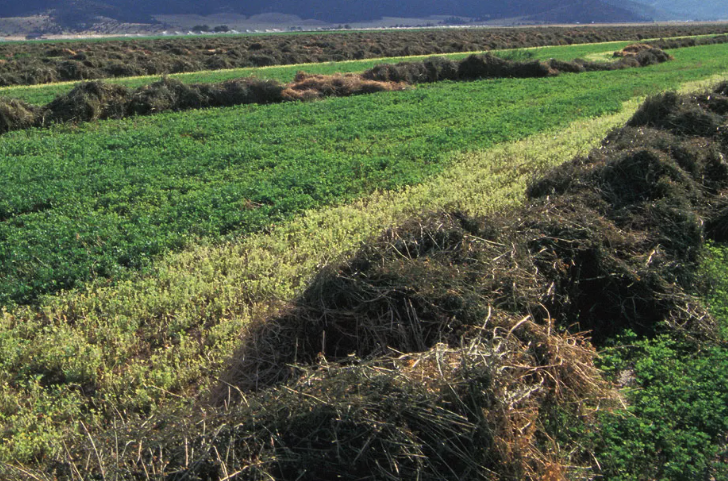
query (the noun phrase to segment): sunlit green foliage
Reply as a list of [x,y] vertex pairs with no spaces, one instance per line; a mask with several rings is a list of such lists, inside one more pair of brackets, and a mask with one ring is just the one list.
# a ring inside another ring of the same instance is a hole
[[[33,302],[38,295],[71,288],[96,277],[119,279],[128,271],[148,268],[151,258],[193,240],[255,231],[303,210],[348,200],[378,189],[390,189],[419,182],[446,166],[448,152],[487,148],[499,142],[514,140],[576,120],[619,110],[621,101],[721,71],[727,49],[718,46],[684,50],[684,59],[649,69],[563,76],[549,79],[501,80],[429,85],[407,91],[317,102],[188,112],[5,135],[0,146],[0,246],[1,304]],[[696,55],[703,60],[700,68],[683,69],[696,63]]]
[[[424,60],[430,56],[412,56],[338,62],[284,66],[245,68],[213,71],[172,74],[167,77],[178,79],[186,83],[214,83],[237,78],[253,76],[285,82],[291,82],[298,71],[303,71],[313,74],[358,73],[383,63],[396,63],[402,61],[413,61]],[[629,42],[610,42],[605,44],[591,44],[570,46],[543,47],[528,49],[494,51],[497,55],[505,57],[528,54],[529,59],[544,59],[555,58],[568,61],[580,57],[590,57],[594,55],[609,55],[629,44]],[[65,83],[30,86],[6,87],[0,89],[0,96],[16,98],[38,105],[46,104],[57,97],[70,91],[79,82],[63,82]],[[148,76],[122,79],[110,79],[105,82],[125,85],[130,88],[136,88],[160,80],[161,76]],[[470,54],[464,53],[443,55],[453,59],[463,59]]]
[[[192,400],[197,390],[209,387],[236,346],[241,328],[293,297],[310,276],[333,257],[347,253],[383,227],[423,209],[456,208],[474,212],[490,211],[520,201],[525,182],[534,170],[563,161],[602,138],[610,127],[624,123],[626,116],[587,128],[586,119],[621,109],[622,101],[725,71],[728,49],[719,46],[680,50],[674,63],[640,70],[564,76],[545,80],[506,80],[425,86],[411,91],[301,104],[237,107],[12,133],[0,141],[0,207],[7,219],[0,223],[3,299],[27,300],[65,285],[80,289],[41,301],[37,307],[15,307],[0,316],[0,459],[32,464],[60,447],[60,439],[84,435],[79,420],[93,429],[105,429],[118,416],[146,416],[160,406]],[[514,149],[492,148],[497,143],[518,139],[538,132],[548,133]],[[577,119],[585,122],[566,132],[558,130]],[[299,212],[328,206],[290,221]],[[14,255],[22,261],[8,268]],[[553,152],[562,143],[570,148]]]
[[625,481],[655,479],[675,481],[693,479],[726,479],[728,475],[728,449],[724,443],[728,428],[728,352],[725,334],[728,327],[728,281],[725,274],[728,270],[728,249],[724,246],[711,246],[703,266],[704,274],[710,279],[712,288],[706,300],[723,331],[723,337],[715,342],[678,339],[665,335],[652,339],[640,339],[629,333],[613,341],[613,346],[602,351],[601,366],[607,375],[625,385],[627,410],[601,413],[596,431],[576,433],[593,443],[593,449],[602,466],[605,479]]

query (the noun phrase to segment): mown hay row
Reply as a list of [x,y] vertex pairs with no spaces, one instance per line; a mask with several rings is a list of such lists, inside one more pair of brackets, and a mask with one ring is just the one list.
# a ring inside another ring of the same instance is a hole
[[292,83],[286,86],[281,95],[284,100],[311,100],[326,97],[342,97],[396,90],[401,90],[406,87],[400,82],[377,81],[366,79],[358,75],[309,75],[299,71]]
[[579,73],[587,71],[607,71],[638,67],[643,67],[672,60],[671,56],[656,48],[650,48],[631,56],[621,58],[615,62],[591,62],[579,59],[569,62],[552,59],[548,61],[514,61],[498,57],[488,53],[480,55],[472,55],[461,61],[455,61],[445,58],[433,58],[420,62],[404,62],[396,64],[385,64],[377,66],[363,73],[363,77],[370,80],[400,82],[412,84],[437,82],[446,80],[461,81],[488,78],[539,78],[559,75],[561,73]]
[[166,78],[132,91],[121,85],[106,84],[97,81],[80,84],[67,94],[60,96],[43,107],[35,107],[19,100],[0,98],[0,134],[10,131],[69,122],[84,122],[107,119],[119,119],[135,115],[147,115],[168,111],[181,111],[193,109],[251,104],[263,104],[320,99],[327,97],[341,97],[405,89],[409,85],[447,80],[463,81],[487,78],[538,78],[558,75],[562,72],[578,73],[586,71],[609,70],[646,66],[667,61],[673,58],[658,49],[649,49],[611,63],[596,63],[579,60],[568,62],[552,60],[548,62],[521,62],[502,59],[489,54],[471,56],[461,61],[454,61],[444,58],[432,58],[422,62],[380,65],[359,75],[308,75],[300,71],[292,83],[285,84],[272,80],[244,78],[214,84],[185,84],[178,80]]
[[119,40],[94,42],[82,41],[64,42],[63,47],[42,42],[6,42],[0,46],[0,86],[33,85],[65,81],[73,81],[224,69],[381,58],[537,47],[551,45],[569,45],[622,40],[635,41],[643,38],[688,36],[725,33],[726,25],[673,25],[618,27],[570,27],[454,29],[413,31],[354,32],[281,36],[246,36]]
[[60,96],[43,107],[38,107],[13,99],[0,98],[0,133],[34,127],[44,127],[59,123],[75,123],[109,119],[120,119],[136,115],[148,115],[169,111],[183,111],[193,109],[251,104],[265,104],[314,99],[333,96],[345,96],[404,89],[405,85],[392,82],[381,82],[363,79],[355,75],[310,76],[299,74],[294,82],[286,85],[276,81],[251,78],[242,78],[215,84],[187,84],[175,79],[166,78],[132,91],[123,86],[98,82],[88,82],[80,84],[67,94]]
[[[598,476],[599,463],[577,445],[557,445],[548,424],[549,413],[555,408],[588,421],[597,402],[607,408],[616,397],[593,366],[594,350],[579,331],[590,330],[596,343],[628,328],[647,335],[665,331],[688,338],[713,337],[715,324],[694,296],[703,288],[696,272],[705,236],[720,237],[712,227],[724,221],[728,175],[724,84],[709,93],[689,96],[663,95],[650,98],[624,128],[609,135],[601,147],[543,175],[529,186],[527,206],[479,218],[455,213],[431,213],[389,231],[344,263],[326,268],[282,315],[250,325],[218,394],[219,407],[207,406],[204,415],[159,415],[141,426],[131,423],[96,440],[86,451],[101,459],[114,459],[105,468],[105,476],[142,480],[147,472],[157,473],[157,479],[220,479],[235,473],[235,479],[499,479],[570,479],[583,468]],[[74,473],[79,467],[67,458],[55,466],[55,474]],[[118,445],[128,446],[126,455],[113,454]],[[697,131],[690,126],[695,118],[705,118]],[[90,463],[89,474],[100,469]]]
[[728,35],[716,35],[718,36],[697,37],[675,38],[661,38],[658,40],[653,40],[648,43],[655,48],[666,49],[675,49],[707,45],[722,44],[728,43]]
[[621,50],[614,53],[615,58],[637,57],[642,53],[653,49],[668,50],[699,46],[723,44],[728,43],[728,35],[717,35],[715,36],[678,38],[670,39],[661,38],[649,41],[649,43],[637,43],[629,45]]

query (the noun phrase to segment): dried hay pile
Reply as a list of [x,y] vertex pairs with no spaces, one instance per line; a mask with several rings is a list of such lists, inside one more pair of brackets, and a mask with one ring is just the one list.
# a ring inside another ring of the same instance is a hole
[[312,75],[302,72],[298,72],[293,82],[287,85],[281,96],[286,100],[311,100],[326,97],[343,97],[387,91],[402,90],[407,89],[407,84],[400,82],[368,80],[359,75],[352,74],[342,75]]
[[547,63],[538,61],[532,61],[524,62],[507,60],[488,54],[483,55],[472,55],[461,61],[459,68],[459,78],[465,80],[485,78],[537,78],[558,75],[558,72],[552,70]]
[[131,114],[144,115],[166,111],[178,111],[205,107],[209,106],[209,99],[203,95],[199,86],[185,84],[176,79],[164,78],[157,82],[141,87],[132,93],[128,102],[128,109]]
[[453,61],[446,58],[434,57],[421,62],[403,62],[396,64],[387,64],[379,65],[363,73],[362,76],[366,79],[389,82],[402,82],[411,84],[430,83],[446,80],[470,80],[486,78],[537,78],[558,75],[556,71],[552,69],[548,63],[537,61],[522,62],[503,59],[487,53],[480,55],[472,55],[460,61]]
[[614,57],[632,57],[636,56],[641,52],[655,48],[650,45],[646,43],[638,43],[634,44],[631,44],[623,48],[622,50],[614,52]]
[[367,79],[388,82],[401,82],[409,84],[430,83],[446,80],[451,80],[455,81],[460,79],[459,69],[460,63],[444,57],[433,57],[420,62],[402,62],[395,64],[380,64],[363,73],[362,76]]
[[556,59],[550,59],[549,64],[550,68],[556,71],[563,73],[582,73],[586,71],[584,65],[575,61],[569,62]]
[[606,71],[648,66],[669,61],[674,59],[661,49],[649,47],[624,57],[614,62],[591,62],[579,59],[570,62],[553,59],[546,61],[518,61],[500,58],[489,53],[471,55],[461,61],[454,61],[446,58],[434,57],[421,62],[405,62],[379,65],[363,73],[362,76],[367,79],[385,82],[402,82],[410,84],[429,83],[447,80],[460,81],[490,78],[539,78],[555,76],[565,73],[581,73],[587,71]]
[[207,92],[212,98],[211,103],[216,106],[230,106],[248,104],[269,104],[282,102],[286,100],[283,95],[286,86],[276,81],[260,79],[253,77],[230,80],[219,84],[207,85]]
[[[387,479],[455,480],[464,479],[541,479],[545,473],[566,473],[556,442],[543,436],[540,417],[546,405],[571,405],[587,417],[602,399],[611,395],[593,365],[594,350],[579,336],[553,333],[548,326],[493,311],[458,347],[439,342],[422,351],[362,359],[352,356],[342,362],[330,362],[322,355],[313,363],[298,366],[295,379],[242,395],[235,404],[226,398],[224,408],[207,407],[204,417],[183,412],[154,417],[146,423],[128,426],[87,447],[110,461],[105,470],[106,479],[218,480],[227,478],[256,480]],[[59,462],[54,475],[71,479],[75,468]],[[126,446],[121,457],[113,453],[117,446]]]
[[122,85],[108,84],[98,81],[80,84],[68,93],[57,98],[44,107],[43,123],[86,122],[113,118],[117,119],[125,117],[127,113],[127,100],[129,96],[129,90]]
[[649,98],[629,122],[627,126],[638,127],[649,127],[667,131],[677,135],[692,136],[713,137],[724,129],[725,120],[724,116],[728,113],[728,98],[724,89],[725,83],[717,87],[714,92],[690,97],[680,96],[672,91],[660,96]]
[[[596,344],[628,328],[646,334],[665,332],[688,339],[713,337],[716,326],[694,296],[703,287],[696,273],[705,235],[724,235],[728,173],[725,116],[715,129],[687,127],[696,116],[724,115],[725,84],[707,94],[692,96],[666,94],[649,99],[626,127],[611,134],[598,149],[548,172],[529,187],[526,207],[479,219],[456,213],[432,213],[387,232],[344,263],[324,269],[285,313],[250,325],[212,404],[202,416],[188,413],[160,414],[141,425],[129,425],[88,446],[88,453],[119,461],[104,474],[139,480],[153,471],[159,479],[316,480],[320,479],[529,480],[593,479],[599,475],[599,463],[573,439],[560,435],[551,415],[560,411],[589,424],[596,411],[616,405],[619,398],[594,367],[595,350],[583,331],[589,330]],[[113,458],[114,446],[127,445],[129,455]]]
[[21,101],[14,99],[0,97],[0,133],[5,133],[9,131],[27,129],[35,125],[40,114],[40,108],[31,105]]

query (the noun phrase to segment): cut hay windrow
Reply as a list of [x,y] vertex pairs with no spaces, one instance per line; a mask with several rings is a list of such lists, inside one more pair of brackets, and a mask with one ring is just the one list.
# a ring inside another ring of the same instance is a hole
[[[481,218],[455,212],[426,214],[388,231],[349,260],[325,269],[282,314],[250,325],[213,402],[200,414],[162,412],[138,426],[131,423],[91,440],[75,457],[58,460],[53,469],[58,479],[70,479],[84,468],[72,459],[99,459],[97,464],[87,462],[83,476],[146,480],[145,473],[156,473],[154,479],[274,479],[278,480],[359,479],[419,479],[554,480],[599,477],[601,462],[572,440],[559,438],[550,428],[549,415],[555,409],[589,422],[595,411],[615,405],[619,398],[594,367],[595,352],[584,331],[598,343],[628,329],[647,335],[666,333],[689,340],[715,337],[716,325],[695,296],[706,288],[696,274],[705,238],[721,238],[728,187],[725,83],[709,93],[685,96],[670,93],[649,98],[623,129],[611,133],[599,148],[550,171],[530,184],[526,206]],[[120,456],[118,446],[129,447]]]
[[653,49],[670,50],[699,46],[723,44],[728,43],[728,35],[715,35],[717,36],[693,37],[660,39],[656,39],[643,43],[635,43],[627,46],[620,51],[614,52],[613,56],[617,58],[637,57],[643,52]]
[[649,48],[633,56],[620,58],[617,62],[591,62],[580,59],[569,62],[557,60],[541,61],[536,60],[523,62],[504,59],[487,53],[482,55],[472,55],[460,61],[455,61],[445,58],[433,58],[420,62],[404,62],[396,64],[382,64],[362,73],[363,77],[371,80],[401,82],[412,84],[429,83],[447,80],[456,81],[463,81],[490,78],[538,78],[554,76],[564,73],[579,73],[587,71],[607,71],[638,67],[643,67],[672,60],[671,56],[656,48]]
[[723,34],[728,30],[725,24],[693,24],[649,25],[643,24],[638,26],[575,26],[571,27],[481,28],[378,31],[283,35],[235,35],[179,38],[82,40],[54,42],[4,42],[0,47],[0,86],[33,85],[70,81],[181,73],[223,69],[289,65],[414,56],[565,45],[594,44],[612,41],[634,41],[645,38]]
[[406,89],[410,85],[448,80],[461,81],[494,78],[537,78],[589,71],[605,71],[647,66],[668,61],[673,58],[660,50],[651,48],[613,62],[589,62],[582,60],[567,62],[557,60],[522,62],[503,59],[490,54],[472,55],[460,61],[436,57],[420,62],[406,62],[393,65],[383,64],[361,74],[313,75],[299,72],[291,83],[283,84],[277,81],[252,78],[240,78],[219,83],[201,84],[186,84],[176,79],[164,78],[157,82],[131,90],[124,86],[104,83],[99,81],[82,83],[44,106],[37,107],[19,100],[0,97],[0,134],[35,127],[46,127],[61,123],[76,123],[194,109],[252,104],[268,104],[295,101],[314,100],[329,97],[343,97]]
[[662,38],[655,40],[651,40],[648,42],[650,46],[666,50],[707,45],[722,44],[728,43],[728,35],[722,35],[699,37],[669,38]]

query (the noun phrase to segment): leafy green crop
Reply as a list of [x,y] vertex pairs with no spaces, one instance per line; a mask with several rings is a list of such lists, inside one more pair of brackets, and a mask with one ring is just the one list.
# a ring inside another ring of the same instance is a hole
[[712,289],[706,300],[723,330],[723,338],[717,342],[694,342],[663,336],[653,340],[640,340],[630,333],[616,340],[614,347],[602,353],[602,366],[608,374],[627,381],[627,398],[629,406],[626,412],[604,413],[600,416],[598,434],[592,439],[605,479],[619,481],[650,479],[668,480],[723,479],[728,478],[728,450],[725,439],[728,428],[728,352],[725,335],[728,324],[728,248],[724,246],[711,246],[709,255],[703,267],[705,273],[711,280]]
[[723,346],[712,345],[697,349],[695,345],[682,343],[666,337],[648,341],[635,341],[630,347],[620,346],[618,354],[607,356],[611,369],[634,373],[634,385],[628,392],[629,408],[626,412],[606,413],[600,417],[600,430],[595,449],[607,479],[622,480],[654,479],[669,480],[708,479],[709,474],[724,479],[728,474],[728,464],[724,464],[727,452],[724,443],[728,427],[728,350]]
[[724,339],[728,340],[728,245],[724,244],[713,244],[709,246],[709,254],[704,266],[706,274],[711,281],[711,291],[708,297],[707,301],[710,306],[712,314],[716,317],[722,330],[722,334]]
[[120,279],[129,271],[147,268],[155,256],[201,238],[216,238],[259,230],[302,211],[348,200],[381,189],[392,189],[419,182],[443,169],[451,152],[483,148],[563,125],[576,119],[617,111],[622,101],[722,71],[728,52],[724,45],[680,50],[678,61],[648,69],[564,76],[548,79],[502,80],[430,85],[407,91],[309,103],[206,110],[17,133],[3,137],[0,153],[0,305],[33,302],[39,295],[68,289],[92,278]]
[[[186,83],[214,83],[232,79],[253,76],[285,82],[291,82],[299,70],[312,74],[359,73],[383,63],[396,63],[402,61],[416,61],[425,59],[430,56],[413,56],[377,59],[284,66],[245,68],[213,71],[172,74],[168,76]],[[630,42],[611,42],[607,44],[590,44],[574,46],[543,47],[531,49],[503,50],[494,52],[505,58],[521,58],[573,60],[578,57],[587,57],[599,54],[607,55],[626,46]],[[6,87],[0,89],[0,96],[20,99],[36,105],[44,105],[58,96],[69,92],[79,82],[65,82],[65,83],[30,86]],[[161,80],[160,76],[113,79],[108,82],[135,88]],[[465,58],[467,53],[443,55],[454,60]]]

